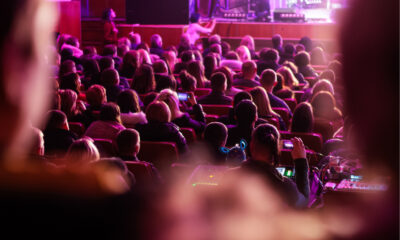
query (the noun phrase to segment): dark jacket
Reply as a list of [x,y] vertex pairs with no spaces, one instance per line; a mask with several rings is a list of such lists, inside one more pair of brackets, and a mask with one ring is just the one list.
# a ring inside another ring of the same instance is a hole
[[233,80],[233,85],[236,86],[241,86],[251,88],[255,87],[260,86],[259,82],[258,82],[254,80],[245,79],[241,78],[240,78]]
[[204,130],[206,125],[204,113],[200,105],[197,104],[193,106],[193,115],[194,113],[196,119],[194,119],[187,113],[186,113],[182,116],[173,120],[172,122],[176,124],[178,126],[184,128],[192,128],[199,137]]
[[171,122],[166,123],[154,122],[155,121],[144,124],[138,124],[134,127],[140,134],[141,140],[146,141],[159,141],[172,142],[176,143],[178,149],[181,154],[187,152],[187,144],[185,138],[179,130],[178,126]]
[[197,101],[199,104],[206,104],[223,105],[231,105],[232,103],[232,98],[229,97],[224,94],[224,93],[212,91],[209,95],[204,96],[200,97]]
[[268,93],[269,101],[270,99],[270,104],[272,108],[284,108],[288,110],[290,115],[291,117],[292,115],[292,113],[289,107],[284,100],[283,100],[276,96],[272,93]]
[[281,66],[277,63],[273,61],[267,61],[259,60],[257,63],[257,74],[260,75],[266,69],[271,69],[275,71],[277,71]]
[[270,165],[269,163],[257,161],[250,159],[242,164],[241,169],[258,175],[264,179],[282,198],[285,202],[291,206],[299,208],[306,207],[308,203],[308,201],[310,190],[308,175],[309,168],[307,160],[302,158],[294,160],[295,168],[295,181],[286,177],[284,177],[276,170],[274,166]]
[[73,142],[77,139],[76,135],[70,131],[69,131],[62,129],[47,129],[42,133],[44,133],[45,151],[46,155],[53,155],[55,154],[59,156],[64,154],[68,151],[68,149]]
[[158,55],[161,59],[163,56],[164,50],[161,48],[150,48],[150,53],[156,55]]
[[[163,184],[162,183],[163,181],[159,172],[155,166],[152,163],[148,162],[144,162],[150,165],[152,170],[151,169],[152,180],[152,184],[157,185]],[[143,162],[145,161],[141,161],[135,156],[120,156],[119,158],[123,161],[124,161]]]

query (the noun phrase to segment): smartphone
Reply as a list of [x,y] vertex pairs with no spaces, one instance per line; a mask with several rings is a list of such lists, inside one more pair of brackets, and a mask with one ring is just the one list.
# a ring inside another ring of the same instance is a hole
[[286,149],[293,149],[293,147],[294,147],[292,142],[289,140],[283,140],[283,148]]
[[188,101],[189,97],[189,94],[185,93],[178,93],[178,99],[181,101]]

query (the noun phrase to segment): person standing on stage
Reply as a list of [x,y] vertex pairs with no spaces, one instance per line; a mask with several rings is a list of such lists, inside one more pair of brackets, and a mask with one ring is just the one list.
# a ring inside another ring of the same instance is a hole
[[188,36],[189,40],[191,46],[194,46],[196,42],[200,37],[201,32],[202,33],[205,34],[209,34],[214,30],[216,23],[215,19],[211,20],[207,25],[209,26],[204,27],[199,24],[199,18],[200,18],[199,14],[192,14],[192,16],[190,18],[190,23],[186,32],[187,36]]
[[114,10],[110,8],[108,9],[106,9],[103,13],[102,19],[104,22],[104,43],[105,45],[112,44],[117,44],[118,39],[117,34],[118,36],[118,30],[115,25],[114,20],[116,18],[116,14]]

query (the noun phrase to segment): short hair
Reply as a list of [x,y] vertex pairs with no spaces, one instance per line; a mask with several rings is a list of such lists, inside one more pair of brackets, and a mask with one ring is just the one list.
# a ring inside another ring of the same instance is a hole
[[108,57],[102,57],[101,59],[100,57],[99,64],[100,70],[101,72],[105,70],[106,69],[110,68],[114,68],[115,67],[115,63],[113,59],[114,58]]
[[91,139],[87,138],[83,138],[78,140],[77,140],[72,143],[69,148],[65,158],[70,163],[87,163],[97,161],[100,159],[100,155],[98,150]]
[[80,90],[81,83],[80,82],[80,78],[79,74],[71,72],[65,75],[60,78],[60,83],[59,85],[60,89],[69,89],[74,91],[79,94]]
[[162,42],[162,39],[160,35],[158,34],[153,34],[150,39],[151,44],[150,42],[150,44],[151,48],[155,48],[162,47],[160,43],[161,40]]
[[46,130],[49,129],[61,129],[67,121],[67,117],[65,113],[59,110],[50,110],[47,114],[47,119]]
[[170,110],[168,106],[165,102],[159,101],[154,101],[148,105],[146,111],[146,115],[149,122],[159,122],[163,123],[170,122],[171,118],[171,114]]
[[277,62],[279,59],[279,54],[277,50],[273,49],[269,49],[265,50],[265,49],[260,52],[260,58],[265,61],[270,61]]
[[311,104],[307,102],[303,102],[299,104],[298,104],[295,109],[293,115],[291,126],[291,132],[301,132],[308,133],[312,132],[313,128],[313,110]]
[[306,66],[310,64],[310,57],[309,53],[305,51],[302,51],[298,53],[294,58],[295,64],[299,67]]
[[295,46],[293,44],[289,43],[285,45],[284,50],[285,53],[288,54],[292,55],[295,54]]
[[221,44],[221,36],[217,34],[212,34],[214,35],[211,35],[208,39],[209,44],[211,45],[216,43],[217,44]]
[[139,104],[139,99],[137,94],[134,90],[130,89],[126,89],[119,93],[118,97],[117,98],[117,103],[120,108],[120,111],[123,113],[130,113],[128,112],[134,113],[138,112],[141,110]]
[[117,53],[117,46],[113,44],[107,44],[109,45],[105,45],[103,49],[103,56],[108,56],[112,57],[116,55]]
[[158,60],[153,63],[154,74],[155,73],[168,73],[168,68],[165,61],[163,60]]
[[74,61],[70,60],[65,60],[67,61],[62,62],[60,66],[59,73],[59,77],[63,77],[63,76],[76,71],[76,65]]
[[118,86],[120,82],[120,80],[118,71],[112,68],[107,68],[109,69],[105,69],[101,74],[101,78],[100,80],[103,86],[108,87],[114,86]]
[[319,78],[322,79],[326,79],[330,81],[331,83],[335,83],[336,79],[335,73],[334,71],[330,69],[328,69],[324,70],[320,75]]
[[225,66],[215,69],[213,73],[215,73],[219,72],[224,74],[226,78],[227,82],[227,89],[231,89],[233,85],[233,75],[232,71],[229,67]]
[[78,98],[77,93],[72,90],[69,89],[65,90],[60,90],[61,108],[61,109],[67,116],[67,117],[71,115],[75,109],[76,103]]
[[274,47],[278,47],[281,46],[282,42],[282,38],[280,34],[277,34],[273,35],[272,39],[272,43]]
[[216,53],[220,55],[222,54],[222,49],[220,44],[216,43],[215,43],[211,45],[210,48],[210,52]]
[[189,50],[185,51],[184,51],[181,56],[181,61],[185,63],[188,62],[189,62],[193,60],[195,60],[195,55],[194,57],[193,51]]
[[197,82],[195,77],[190,74],[185,70],[184,70],[180,72],[179,77],[179,78],[181,82],[181,87],[183,91],[194,91],[196,88]]
[[299,43],[303,45],[304,46],[306,51],[308,52],[311,51],[313,43],[311,39],[309,37],[305,36],[306,37],[302,37],[299,41]]
[[126,129],[119,132],[116,139],[116,142],[118,150],[120,156],[125,154],[128,155],[133,154],[137,145],[140,144],[140,136],[138,132],[136,130],[132,129]]
[[213,146],[219,147],[220,146],[224,146],[222,145],[226,142],[228,135],[228,130],[226,126],[222,123],[218,122],[212,122],[207,125],[204,131],[204,141]]
[[78,38],[74,37],[75,36],[70,36],[66,41],[65,43],[67,44],[75,47],[79,47],[79,42]]
[[192,15],[191,13],[190,19],[190,23],[197,23],[199,21],[200,17],[201,16],[197,13],[193,13]]
[[270,160],[275,166],[278,165],[279,161],[279,146],[280,136],[279,132],[276,127],[270,124],[265,123],[258,126],[253,130],[252,135],[251,142],[258,148],[254,150],[257,151],[264,151],[268,152],[271,159]]
[[239,57],[239,55],[234,51],[230,51],[226,53],[225,58],[229,60],[240,60]]
[[222,72],[218,72],[213,74],[212,73],[211,80],[211,87],[213,91],[222,91],[226,90],[223,88],[226,87],[226,78],[225,74],[221,73]]
[[277,81],[277,75],[275,71],[271,69],[267,69],[263,71],[260,77],[260,82],[263,87],[270,87],[274,86],[274,85]]
[[241,41],[240,45],[244,45],[245,46],[250,50],[255,50],[255,46],[254,39],[252,36],[248,35],[247,35],[243,37]]
[[110,102],[111,103],[107,103],[102,106],[100,112],[100,120],[105,121],[113,121],[120,122],[120,109],[118,105]]
[[130,36],[130,40],[132,44],[140,44],[141,42],[141,38],[140,34],[136,33],[129,35]]
[[222,53],[223,56],[227,54],[231,49],[231,45],[227,42],[226,41],[222,41],[221,45]]
[[257,67],[256,63],[253,61],[250,60],[245,62],[242,65],[242,73],[245,74],[249,74],[256,71]]
[[255,122],[257,118],[257,107],[252,101],[248,100],[242,100],[235,106],[234,110],[237,121],[239,125],[247,125],[251,124]]
[[86,92],[86,99],[90,106],[94,106],[96,107],[100,106],[105,102],[107,101],[106,90],[103,86],[96,84],[94,85],[92,85]]
[[248,100],[252,101],[253,100],[251,94],[249,92],[245,91],[242,91],[238,93],[234,96],[233,103],[233,105],[234,107],[243,100]]

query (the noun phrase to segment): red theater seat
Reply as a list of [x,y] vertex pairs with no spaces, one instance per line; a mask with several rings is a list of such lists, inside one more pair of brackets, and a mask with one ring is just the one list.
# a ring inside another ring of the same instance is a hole
[[285,123],[288,128],[290,125],[290,121],[291,119],[289,111],[285,108],[272,108],[273,110],[274,111],[281,116],[281,117]]
[[107,157],[111,157],[116,156],[116,153],[112,140],[108,139],[93,139],[95,144],[99,151],[100,155],[102,158]]
[[178,151],[175,143],[171,142],[161,142],[141,141],[141,145],[140,150],[138,154],[138,158],[142,161],[150,162],[154,164],[157,169],[162,170],[168,169],[173,163],[178,161],[179,157]]
[[195,131],[191,128],[180,128],[180,131],[184,136],[186,140],[187,144],[191,144],[195,142],[196,142],[197,139]]
[[228,115],[230,110],[233,107],[230,105],[202,105],[203,109],[206,114],[215,115],[219,116]]
[[293,112],[297,105],[297,100],[295,99],[290,98],[287,98],[283,99],[285,102],[289,107],[292,112]]
[[298,104],[299,103],[301,102],[301,99],[304,93],[304,91],[293,91],[295,96],[295,98]]
[[145,162],[125,161],[129,171],[130,171],[134,174],[136,181],[136,183],[140,185],[144,185],[151,184],[153,180],[153,176],[152,169],[150,164]]
[[198,88],[194,91],[194,95],[197,97],[199,97],[207,95],[211,93],[211,89],[207,88]]
[[323,119],[315,118],[314,121],[313,132],[321,134],[322,138],[323,138],[323,142],[327,141],[328,139],[332,138],[334,132],[333,125],[330,121]]

